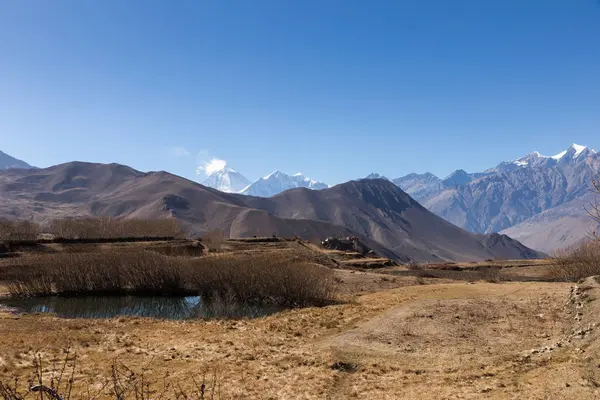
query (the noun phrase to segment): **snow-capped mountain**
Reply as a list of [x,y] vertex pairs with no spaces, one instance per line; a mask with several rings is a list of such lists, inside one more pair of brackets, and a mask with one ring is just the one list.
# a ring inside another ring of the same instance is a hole
[[600,177],[600,154],[588,147],[573,144],[553,157],[534,152],[513,161],[504,162],[482,173],[467,173],[462,170],[457,170],[443,181],[431,174],[412,174],[392,181],[431,211],[451,222],[472,232],[481,233],[502,232],[530,247],[551,253],[553,249],[567,246],[586,236],[590,229],[588,225],[590,221],[583,206],[593,200],[591,189],[592,179]]
[[560,164],[572,164],[580,160],[596,154],[596,150],[576,144],[572,144],[569,148],[553,156],[545,156],[536,151],[518,159],[513,161],[500,163],[497,167],[487,170],[484,174],[503,172],[509,172],[521,168],[527,168],[550,167]]
[[240,191],[241,194],[260,197],[270,197],[290,189],[301,187],[316,190],[325,189],[329,187],[327,184],[313,180],[300,173],[293,175],[286,174],[279,171],[276,171],[264,177],[259,179]]
[[32,166],[1,151],[0,152],[0,170],[7,169],[17,168],[28,169],[33,168]]
[[244,189],[251,183],[248,179],[238,172],[230,168],[226,165],[221,169],[211,172],[203,183],[206,186],[211,187],[220,191],[230,193],[237,193]]

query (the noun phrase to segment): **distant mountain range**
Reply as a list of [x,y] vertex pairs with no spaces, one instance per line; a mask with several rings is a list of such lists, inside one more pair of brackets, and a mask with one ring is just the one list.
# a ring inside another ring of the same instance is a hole
[[306,188],[316,190],[327,189],[329,185],[311,179],[300,173],[289,175],[279,171],[275,171],[269,175],[252,182],[236,171],[226,166],[224,168],[211,173],[203,183],[206,186],[228,193],[240,193],[245,195],[263,197],[270,197],[290,189],[299,188]]
[[306,188],[316,190],[320,190],[328,188],[328,185],[311,179],[299,173],[290,176],[279,171],[276,171],[256,181],[240,191],[241,194],[262,197],[270,197],[290,189],[299,188]]
[[363,242],[381,255],[402,261],[474,261],[499,258],[536,258],[544,255],[526,247],[505,235],[470,233],[431,213],[391,182],[382,179],[353,181],[322,190],[292,189],[270,198],[257,197],[225,193],[165,172],[140,172],[123,165],[74,162],[43,169],[12,169],[0,171],[0,217],[25,218],[42,221],[57,217],[98,215],[125,218],[176,218],[198,235],[213,229],[220,229],[229,237],[269,236],[274,233],[281,236],[297,236],[311,240],[319,240],[329,236],[358,235]]
[[[594,195],[591,191],[591,180],[600,177],[600,154],[587,147],[574,144],[554,156],[544,156],[536,151],[513,161],[504,162],[483,172],[469,173],[460,169],[442,179],[430,173],[419,174],[413,173],[399,178],[389,179],[376,173],[369,174],[365,179],[390,181],[432,212],[457,226],[472,232],[486,234],[499,232],[523,242],[526,246],[549,253],[556,249],[566,247],[584,239],[589,231],[599,228],[586,214],[585,206],[594,200]],[[240,173],[226,166],[209,175],[203,185],[228,193],[235,193],[258,197],[269,198],[291,189],[302,188],[321,190],[329,188],[327,184],[308,178],[301,174],[290,175],[276,171],[252,183]],[[32,168],[28,164],[0,152],[0,169],[15,168]]]
[[600,176],[600,154],[587,147],[575,144],[554,156],[546,156],[534,152],[511,162],[503,162],[495,167],[479,173],[468,173],[459,169],[443,180],[430,173],[409,175],[392,181],[431,211],[456,225],[473,232],[482,233],[501,232],[521,241],[527,246],[547,252],[572,245],[585,238],[590,229],[594,229],[595,225],[586,213],[584,206],[594,200],[591,181]]

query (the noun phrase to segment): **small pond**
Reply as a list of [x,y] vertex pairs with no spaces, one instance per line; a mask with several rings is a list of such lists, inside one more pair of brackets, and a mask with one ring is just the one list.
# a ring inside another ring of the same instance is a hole
[[281,308],[270,306],[255,306],[235,304],[228,305],[204,303],[199,296],[175,297],[140,296],[92,296],[70,297],[53,296],[49,297],[13,298],[0,299],[0,305],[26,313],[53,313],[62,318],[112,318],[120,316],[128,316],[178,320],[199,318],[214,319],[239,318],[253,318],[265,316],[281,311]]

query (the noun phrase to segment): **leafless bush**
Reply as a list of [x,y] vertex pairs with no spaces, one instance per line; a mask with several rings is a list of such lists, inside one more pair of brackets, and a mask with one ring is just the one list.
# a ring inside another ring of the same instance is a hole
[[29,221],[14,221],[1,219],[0,222],[0,240],[33,240],[37,239],[40,232],[39,225],[33,222]]
[[[586,206],[586,211],[591,218],[597,223],[600,224],[600,203],[597,196],[600,196],[600,182],[593,180],[592,183],[593,188],[596,193],[594,200],[587,208]],[[591,233],[592,238],[599,242],[600,242],[600,233],[594,229]]]
[[43,254],[16,260],[17,267],[13,269],[13,276],[7,287],[12,295],[33,296],[57,294],[66,295],[135,293],[152,294],[177,294],[189,291],[185,283],[185,266],[182,258],[170,257],[143,250],[115,250],[111,251],[97,251],[89,253],[65,253]]
[[7,279],[7,286],[12,296],[76,295],[105,294],[199,295],[209,302],[212,298],[231,299],[240,304],[270,304],[287,307],[327,304],[334,299],[334,283],[332,270],[297,259],[288,255],[210,256],[199,258],[171,257],[145,250],[99,251],[91,253],[51,253],[17,259]]
[[555,280],[566,281],[576,281],[594,275],[600,275],[600,242],[594,241],[588,241],[576,247],[558,252],[555,258],[555,263],[549,269],[549,276]]
[[203,238],[203,242],[208,246],[209,251],[219,251],[221,248],[224,241],[224,233],[220,230],[213,230],[206,233]]
[[424,266],[416,262],[410,262],[407,266],[408,270],[411,271],[420,271],[425,269]]
[[46,230],[57,237],[69,239],[91,239],[112,238],[175,237],[179,237],[183,235],[183,231],[181,226],[177,220],[173,219],[141,220],[143,219],[117,219],[109,217],[88,217],[84,218],[67,218],[54,220],[49,223]]
[[200,294],[206,298],[212,298],[215,294],[229,296],[239,303],[263,303],[294,307],[312,305],[325,305],[333,300],[335,294],[334,275],[331,269],[318,265],[313,264],[284,255],[263,254],[265,255],[238,257],[229,255],[208,257],[197,260],[194,264],[194,273],[192,279]]
[[482,267],[479,271],[482,279],[488,282],[493,283],[497,283],[501,282],[501,276],[500,272],[501,268],[496,266],[489,266],[485,267]]

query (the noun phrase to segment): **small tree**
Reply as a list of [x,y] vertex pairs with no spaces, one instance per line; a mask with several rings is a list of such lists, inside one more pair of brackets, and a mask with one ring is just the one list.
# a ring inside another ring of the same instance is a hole
[[203,242],[208,246],[209,251],[220,251],[221,247],[224,240],[224,233],[220,230],[216,229],[210,231],[205,234],[203,238]]
[[[600,204],[599,200],[600,192],[600,181],[593,180],[592,183],[595,193],[594,200],[586,209],[589,216],[600,225]],[[591,233],[592,238],[600,242],[600,233],[594,228]]]

